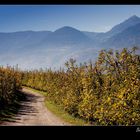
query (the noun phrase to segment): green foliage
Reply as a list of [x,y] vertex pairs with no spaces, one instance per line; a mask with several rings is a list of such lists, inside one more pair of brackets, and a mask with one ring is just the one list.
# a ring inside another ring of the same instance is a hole
[[47,98],[52,101],[56,104],[61,106],[69,113],[75,116],[80,117],[91,122],[96,122],[100,125],[136,125],[140,124],[140,62],[140,56],[135,53],[135,48],[129,50],[125,48],[121,51],[116,51],[110,50],[108,51],[104,50],[100,51],[98,59],[94,64],[91,62],[87,64],[82,64],[79,66],[76,65],[76,61],[72,59],[65,63],[67,70],[65,71],[61,69],[61,70],[53,72],[52,70],[42,70],[28,71],[22,72],[23,80],[23,85],[27,86],[43,91],[47,91]]
[[16,69],[9,67],[6,68],[0,67],[0,108],[2,108],[7,105],[13,103],[16,99],[17,95],[16,97],[16,94],[19,89],[21,89],[21,75],[17,68]]

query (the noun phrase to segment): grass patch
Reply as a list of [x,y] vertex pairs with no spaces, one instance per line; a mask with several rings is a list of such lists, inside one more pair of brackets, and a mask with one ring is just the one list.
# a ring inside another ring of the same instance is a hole
[[42,95],[47,96],[47,92],[42,91],[38,90],[28,87],[22,86],[22,87],[31,91],[34,92],[40,93]]
[[[67,122],[73,125],[77,125],[81,126],[86,125],[91,125],[82,119],[78,118],[77,118],[71,115],[65,111],[64,110],[61,106],[59,106],[48,100],[47,101],[47,97],[46,97],[45,104],[46,107],[54,114],[58,117],[65,121],[66,122]],[[36,92],[42,94],[42,95],[47,96],[47,92],[40,91],[35,89],[31,89],[33,88],[22,86],[25,88],[34,92]]]
[[79,126],[85,125],[89,125],[87,122],[81,119],[77,118],[74,117],[65,111],[63,109],[61,106],[57,106],[53,103],[49,101],[46,99],[45,102],[46,107],[57,116],[64,120],[64,121],[69,123],[73,125],[81,125]]

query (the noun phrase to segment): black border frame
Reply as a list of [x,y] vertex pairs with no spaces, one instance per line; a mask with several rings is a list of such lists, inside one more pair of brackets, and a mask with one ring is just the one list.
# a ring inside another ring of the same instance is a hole
[[[71,139],[75,139],[85,138],[86,140],[88,139],[92,139],[96,138],[95,135],[98,138],[102,137],[105,138],[104,136],[112,136],[113,133],[113,135],[112,139],[114,139],[118,136],[120,139],[122,136],[122,135],[126,137],[131,135],[135,136],[134,135],[138,136],[140,133],[140,126],[26,126],[0,126],[0,133],[1,137],[5,139],[7,135],[10,139],[12,139],[11,136],[15,136],[19,139],[24,139],[24,136],[26,139],[30,135],[32,139],[35,138],[39,137],[39,139],[46,139],[51,137],[51,140],[53,137],[57,139],[60,138]],[[84,1],[82,0],[78,2],[79,1],[71,0],[64,0],[66,1],[60,0],[55,0],[57,1],[51,0],[41,0],[37,1],[21,0],[18,1],[14,0],[2,0],[0,2],[0,5],[91,5],[89,4],[98,5],[135,5],[139,4],[140,6],[140,1],[137,0],[129,1],[109,0],[96,0]]]

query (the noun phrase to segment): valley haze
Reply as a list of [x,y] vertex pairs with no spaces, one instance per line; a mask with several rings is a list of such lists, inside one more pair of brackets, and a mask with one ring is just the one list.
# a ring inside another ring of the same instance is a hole
[[67,26],[61,27],[54,31],[29,31],[7,32],[0,32],[0,64],[3,66],[9,65],[14,66],[18,64],[19,68],[23,69],[23,70],[27,69],[50,68],[55,69],[59,69],[60,67],[64,67],[65,62],[71,58],[77,59],[77,63],[83,62],[87,62],[90,60],[96,60],[98,54],[101,49],[109,49],[111,48],[115,50],[120,49],[125,47],[127,48],[135,46],[140,46],[140,17],[134,15],[129,18],[124,20],[123,22],[119,23],[110,30],[104,33],[83,31],[77,29],[73,27]]

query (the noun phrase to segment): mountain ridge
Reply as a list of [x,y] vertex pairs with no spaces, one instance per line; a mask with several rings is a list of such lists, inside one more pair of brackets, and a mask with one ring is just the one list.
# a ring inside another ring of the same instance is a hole
[[140,45],[140,18],[136,16],[133,16],[128,19],[113,27],[110,31],[103,33],[91,32],[85,31],[81,31],[73,27],[68,26],[64,26],[54,31],[30,31],[32,30],[14,32],[8,33],[0,33],[0,65],[14,65],[18,64],[22,69],[27,68],[31,69],[43,67],[58,67],[62,66],[70,57],[77,59],[78,63],[88,61],[89,59],[96,60],[99,50],[104,49],[124,47],[129,47],[134,44],[136,45]]

